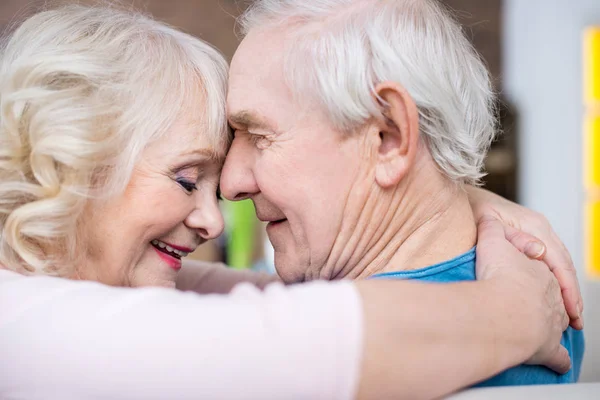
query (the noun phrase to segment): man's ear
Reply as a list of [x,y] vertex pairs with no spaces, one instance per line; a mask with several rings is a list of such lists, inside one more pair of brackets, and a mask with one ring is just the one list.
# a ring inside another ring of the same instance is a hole
[[375,178],[379,186],[386,188],[396,186],[406,175],[414,163],[418,149],[419,129],[419,120],[417,107],[413,99],[402,86],[394,82],[382,82],[375,87],[375,92],[381,108],[381,118],[377,119],[378,135],[379,135]]

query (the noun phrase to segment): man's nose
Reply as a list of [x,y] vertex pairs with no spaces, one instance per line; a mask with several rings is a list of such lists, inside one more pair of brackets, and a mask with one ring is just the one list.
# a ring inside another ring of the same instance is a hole
[[235,137],[228,153],[226,159],[221,176],[220,187],[222,195],[227,199],[233,201],[240,201],[251,197],[259,192],[258,186],[255,179],[253,167],[254,161],[254,157],[252,145],[244,137]]

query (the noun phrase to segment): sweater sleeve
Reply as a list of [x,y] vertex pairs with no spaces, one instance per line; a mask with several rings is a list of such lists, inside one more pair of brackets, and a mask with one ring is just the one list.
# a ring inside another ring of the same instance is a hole
[[114,288],[95,283],[44,277],[26,277],[0,269],[0,398],[41,399],[181,399],[352,399],[356,392],[363,341],[362,305],[356,288],[349,282],[327,283],[321,282],[289,287],[274,283],[262,291],[249,284],[239,285],[228,295],[207,295],[157,288]]

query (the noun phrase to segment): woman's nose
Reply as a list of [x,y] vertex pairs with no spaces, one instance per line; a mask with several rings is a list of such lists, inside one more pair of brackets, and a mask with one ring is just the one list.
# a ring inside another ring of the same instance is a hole
[[224,222],[216,197],[211,194],[207,193],[205,194],[211,198],[198,202],[198,206],[190,213],[186,219],[185,224],[191,229],[195,230],[202,239],[207,240],[216,238],[221,235],[224,229]]

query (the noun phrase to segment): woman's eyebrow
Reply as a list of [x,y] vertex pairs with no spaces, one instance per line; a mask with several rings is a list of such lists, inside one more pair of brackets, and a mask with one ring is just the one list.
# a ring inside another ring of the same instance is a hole
[[213,149],[209,148],[194,148],[180,154],[177,158],[180,164],[187,165],[191,166],[194,165],[206,164],[215,162],[219,164],[223,164],[226,156],[226,152]]
[[213,158],[215,154],[215,151],[211,149],[203,148],[195,148],[187,151],[182,154],[184,156],[196,156],[204,158]]

